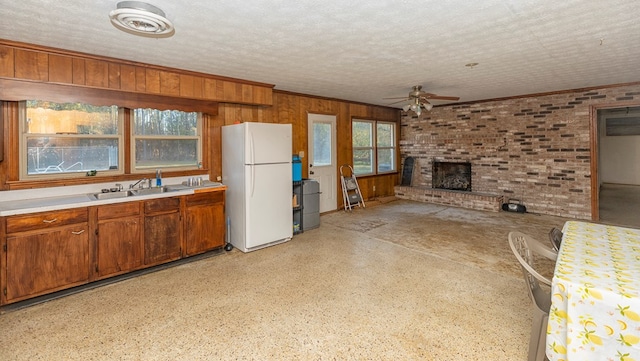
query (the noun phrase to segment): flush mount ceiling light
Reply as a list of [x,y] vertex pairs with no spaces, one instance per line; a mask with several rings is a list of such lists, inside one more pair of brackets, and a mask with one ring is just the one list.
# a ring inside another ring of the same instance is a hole
[[117,9],[110,12],[109,16],[113,25],[119,29],[126,32],[137,35],[151,37],[169,37],[173,35],[175,31],[172,23],[165,17],[165,13],[160,9],[150,4],[139,1],[122,1],[117,4]]

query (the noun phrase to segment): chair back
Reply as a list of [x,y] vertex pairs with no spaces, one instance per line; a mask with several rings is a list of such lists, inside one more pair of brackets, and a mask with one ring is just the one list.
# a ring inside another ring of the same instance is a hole
[[531,237],[521,232],[510,232],[508,236],[510,247],[516,258],[520,263],[527,286],[530,298],[537,308],[548,314],[551,303],[550,294],[541,287],[540,283],[550,286],[551,282],[548,278],[540,274],[534,267],[535,254],[554,260],[557,258],[557,254],[543,244]]
[[561,243],[563,235],[563,232],[559,229],[554,227],[550,230],[549,234],[549,238],[553,247],[557,253],[558,249],[559,250]]

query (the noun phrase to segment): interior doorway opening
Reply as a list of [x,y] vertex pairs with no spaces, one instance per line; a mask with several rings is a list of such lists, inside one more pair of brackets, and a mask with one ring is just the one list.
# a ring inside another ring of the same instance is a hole
[[596,141],[596,155],[593,161],[597,162],[595,187],[592,187],[592,196],[596,201],[593,219],[605,223],[640,228],[640,195],[640,106],[634,106],[597,109],[594,122]]

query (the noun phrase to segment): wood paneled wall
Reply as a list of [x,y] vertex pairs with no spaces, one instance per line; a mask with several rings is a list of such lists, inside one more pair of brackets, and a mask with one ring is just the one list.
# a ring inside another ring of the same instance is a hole
[[[47,83],[63,84],[98,89],[118,90],[124,92],[159,95],[171,97],[257,105],[271,105],[273,85],[161,67],[61,50],[8,41],[0,39],[0,78],[16,79]],[[9,98],[3,100],[18,100]]]

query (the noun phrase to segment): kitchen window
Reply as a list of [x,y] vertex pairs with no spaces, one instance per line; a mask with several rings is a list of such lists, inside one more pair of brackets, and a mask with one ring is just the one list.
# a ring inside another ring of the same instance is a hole
[[[128,111],[115,105],[109,106],[99,106],[83,103],[59,103],[37,100],[20,101],[20,169],[21,179],[53,179],[79,177],[85,177],[96,172],[98,176],[124,174],[125,170],[130,167],[132,173],[152,172],[156,169],[179,170],[201,169],[202,140],[201,135],[202,113],[171,110],[164,111],[153,109],[134,109]],[[131,144],[131,155],[129,159],[125,159],[124,144]],[[130,132],[124,132],[125,124],[130,124]]]
[[32,178],[59,178],[61,174],[68,176],[84,176],[91,171],[108,172],[113,174],[122,173],[122,154],[120,150],[122,142],[122,119],[120,109],[116,106],[96,106],[80,103],[58,103],[36,100],[20,102],[21,129],[20,170],[23,179]]
[[154,109],[133,109],[132,114],[131,141],[133,160],[132,170],[139,172],[147,171],[151,169],[196,169],[201,167],[201,113],[170,110],[162,111]]
[[396,140],[395,123],[369,120],[354,120],[352,122],[352,136],[353,164],[354,172],[358,175],[370,175],[394,172],[397,170],[396,161]]

